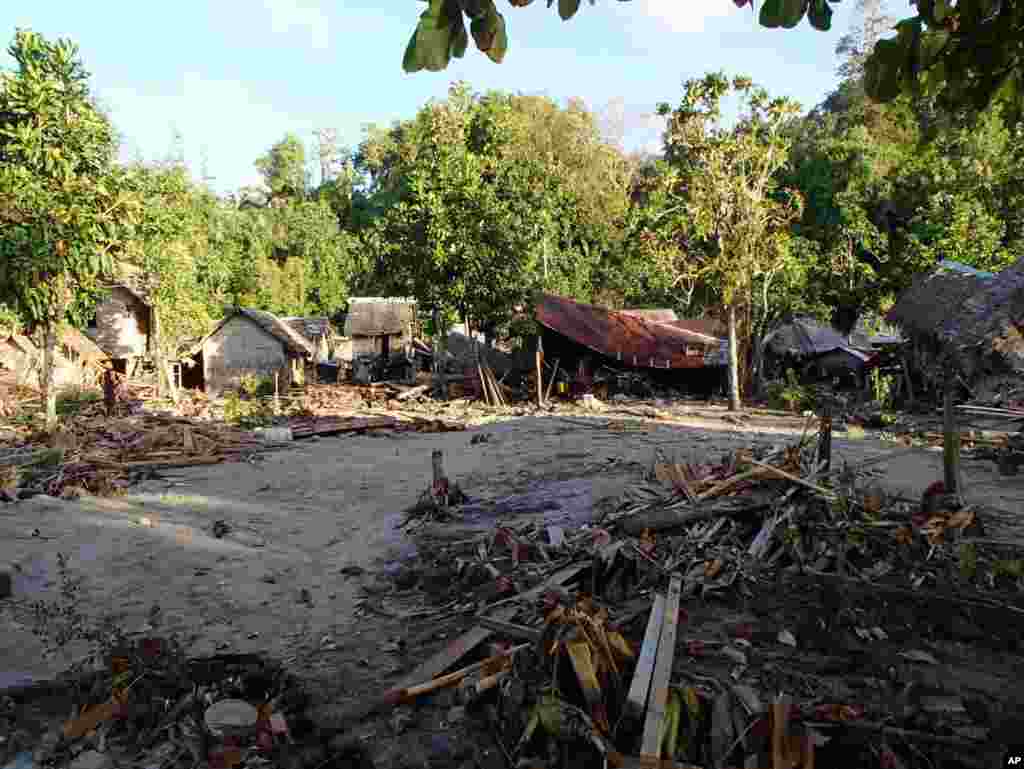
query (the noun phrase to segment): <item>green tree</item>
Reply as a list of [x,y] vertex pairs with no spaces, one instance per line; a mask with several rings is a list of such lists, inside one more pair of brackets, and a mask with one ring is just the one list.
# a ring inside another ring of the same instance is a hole
[[269,191],[271,204],[292,200],[305,199],[309,186],[309,176],[306,166],[306,157],[305,148],[301,140],[294,134],[287,134],[283,139],[272,146],[267,153],[256,160],[255,165],[260,172]]
[[[758,281],[769,281],[783,269],[787,258],[790,223],[801,213],[800,195],[779,187],[776,174],[786,164],[789,140],[782,128],[798,111],[798,105],[786,99],[772,99],[746,77],[727,78],[721,73],[686,81],[681,102],[673,111],[668,104],[659,105],[659,113],[670,117],[665,139],[666,155],[676,176],[674,192],[680,207],[680,226],[689,230],[673,269],[676,274],[702,278],[717,288],[726,309],[729,332],[729,398],[731,411],[740,409],[740,379],[737,326],[738,310],[755,306],[754,288]],[[721,100],[732,91],[743,103],[740,122],[733,130],[721,127]]]
[[109,121],[96,107],[89,90],[89,76],[79,58],[77,46],[66,40],[51,42],[31,30],[20,29],[8,50],[16,65],[13,71],[0,72],[0,221],[5,235],[0,241],[0,298],[31,328],[41,331],[44,354],[42,381],[48,427],[56,426],[56,396],[52,372],[59,325],[66,321],[83,326],[100,294],[100,279],[111,274],[114,256],[123,250],[122,229],[138,211],[135,199],[122,188],[123,173],[114,165],[115,137]]

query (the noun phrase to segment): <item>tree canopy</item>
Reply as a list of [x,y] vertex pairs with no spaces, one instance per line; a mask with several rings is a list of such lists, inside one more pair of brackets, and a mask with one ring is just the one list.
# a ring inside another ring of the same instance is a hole
[[[1014,0],[920,0],[914,4],[917,12],[895,24],[895,38],[876,39],[864,64],[866,93],[879,102],[890,102],[901,94],[928,97],[948,109],[970,108],[981,111],[996,101],[1019,111],[1024,99],[1021,65],[1024,52],[1024,5]],[[464,57],[471,35],[477,48],[495,63],[502,63],[509,46],[505,18],[497,9],[496,0],[426,0],[427,5],[405,50],[402,68],[407,72],[445,70],[451,59]],[[832,6],[840,0],[762,0],[758,13],[759,24],[767,28],[793,29],[805,18],[813,29],[825,32],[831,28]],[[557,12],[564,22],[579,12],[582,0],[557,0]],[[735,6],[755,8],[755,0],[733,0]],[[513,7],[528,7],[534,0],[508,0]],[[547,0],[549,9],[556,2]]]

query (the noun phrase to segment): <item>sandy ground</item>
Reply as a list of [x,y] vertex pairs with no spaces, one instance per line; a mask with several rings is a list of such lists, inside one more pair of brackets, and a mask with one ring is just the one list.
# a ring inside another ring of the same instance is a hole
[[[73,573],[84,578],[80,608],[93,617],[113,611],[127,631],[141,629],[154,602],[162,607],[164,627],[192,640],[194,655],[220,649],[263,652],[294,661],[302,648],[320,647],[322,663],[367,664],[384,640],[371,622],[354,611],[362,589],[388,584],[381,571],[413,547],[395,528],[430,480],[432,449],[444,450],[446,471],[473,498],[494,499],[523,494],[518,509],[542,511],[549,520],[585,521],[597,501],[616,496],[638,479],[658,448],[681,461],[706,461],[738,447],[792,443],[800,433],[798,421],[760,418],[742,428],[717,419],[688,418],[671,422],[631,419],[608,426],[609,418],[542,416],[500,422],[455,433],[347,436],[300,442],[255,461],[176,471],[175,480],[148,481],[123,498],[64,501],[43,497],[0,508],[0,563],[17,567],[13,599],[0,602],[0,687],[52,675],[85,650],[82,646],[48,660],[31,631],[30,601],[53,597],[58,586],[57,552],[68,554]],[[879,483],[895,492],[916,496],[942,473],[940,452],[921,450],[876,465]],[[968,501],[997,506],[1006,522],[1024,507],[1024,478],[992,483],[997,476],[991,464],[965,462]],[[873,439],[834,441],[838,459],[857,461],[899,448]],[[211,533],[216,520],[226,520],[232,532],[219,540]],[[373,666],[372,674],[387,677],[399,668]],[[988,536],[1017,536],[1012,530],[988,530]],[[467,523],[488,529],[495,521],[477,519]],[[469,443],[481,431],[490,435],[486,443]],[[310,604],[300,600],[301,590],[309,590]],[[352,565],[367,573],[350,577]]]

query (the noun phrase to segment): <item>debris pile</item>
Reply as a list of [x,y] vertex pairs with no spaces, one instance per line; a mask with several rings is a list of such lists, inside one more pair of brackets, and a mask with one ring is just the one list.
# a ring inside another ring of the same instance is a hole
[[[1024,572],[1006,561],[1005,543],[981,539],[979,514],[934,484],[920,501],[894,497],[861,480],[866,466],[832,469],[821,435],[817,446],[807,441],[762,452],[740,451],[704,464],[657,462],[646,481],[594,524],[572,532],[558,526],[501,524],[490,534],[430,550],[422,571],[402,574],[402,587],[431,593],[451,613],[474,612],[473,627],[379,698],[321,726],[338,733],[374,712],[392,712],[400,704],[452,706],[452,698],[488,732],[508,766],[640,766],[642,761],[689,767],[949,767],[990,765],[1013,738],[1013,697],[980,667],[987,654],[965,655],[955,642],[970,639],[1013,650],[1024,626]],[[496,658],[487,640],[509,642]],[[461,587],[461,597],[450,603],[452,583]]]
[[24,439],[16,446],[0,450],[0,470],[3,474],[3,486],[0,492],[6,501],[41,494],[56,496],[74,496],[83,492],[94,494],[109,494],[125,488],[134,480],[160,469],[244,460],[271,447],[249,432],[221,424],[214,424],[152,414],[111,419],[101,416],[82,416],[69,420],[53,435],[38,434]]
[[[0,747],[0,763],[21,766],[89,766],[216,767],[223,769],[247,766],[318,767],[331,760],[362,766],[353,747],[331,757],[306,715],[308,696],[296,678],[278,664],[255,654],[220,654],[210,657],[187,659],[177,642],[160,637],[122,639],[110,650],[109,669],[74,679],[6,690],[0,702],[0,717],[6,737]],[[45,707],[55,699],[76,702],[70,717],[56,718]]]

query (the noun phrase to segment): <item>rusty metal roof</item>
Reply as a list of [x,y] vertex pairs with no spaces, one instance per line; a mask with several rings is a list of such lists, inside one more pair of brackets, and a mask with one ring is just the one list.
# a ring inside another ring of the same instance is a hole
[[624,309],[619,312],[627,315],[654,322],[670,322],[677,321],[678,317],[673,309]]
[[610,310],[545,293],[539,299],[536,310],[536,319],[544,326],[592,350],[631,366],[647,368],[694,368],[720,364],[721,341],[717,338],[675,327],[664,323],[650,322],[623,312]]

